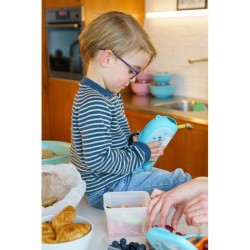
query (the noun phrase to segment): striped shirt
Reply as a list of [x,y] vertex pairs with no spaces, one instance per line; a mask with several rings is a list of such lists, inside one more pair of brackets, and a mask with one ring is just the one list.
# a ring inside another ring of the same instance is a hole
[[89,193],[96,191],[121,179],[128,175],[140,166],[145,162],[149,161],[151,153],[149,148],[146,144],[139,142],[134,142],[129,146],[130,129],[124,111],[122,99],[120,94],[113,94],[88,78],[84,77],[79,84],[79,89],[75,97],[72,112],[72,122],[71,127],[72,133],[71,138],[71,151],[70,149],[71,162],[74,164],[81,175],[82,179],[86,181],[87,187],[86,192]]

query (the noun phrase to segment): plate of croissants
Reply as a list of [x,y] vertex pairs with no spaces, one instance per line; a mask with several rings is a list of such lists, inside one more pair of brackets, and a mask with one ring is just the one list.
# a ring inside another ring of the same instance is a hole
[[42,250],[67,250],[71,249],[78,250],[88,250],[90,245],[91,240],[93,235],[93,226],[92,222],[85,218],[77,215],[74,207],[70,205],[64,208],[61,212],[54,216],[42,216]]

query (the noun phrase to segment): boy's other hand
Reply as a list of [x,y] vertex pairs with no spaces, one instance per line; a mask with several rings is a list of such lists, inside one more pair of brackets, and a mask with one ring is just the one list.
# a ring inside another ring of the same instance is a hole
[[158,157],[159,157],[165,153],[163,152],[165,147],[160,145],[163,143],[160,141],[156,141],[158,142],[151,142],[147,144],[150,149],[151,153],[151,156],[150,161],[154,162],[157,161]]

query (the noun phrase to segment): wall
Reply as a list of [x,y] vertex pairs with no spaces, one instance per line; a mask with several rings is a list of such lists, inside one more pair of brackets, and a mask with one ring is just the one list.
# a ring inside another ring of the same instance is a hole
[[[187,59],[191,58],[208,57],[208,16],[198,16],[196,17],[178,17],[150,19],[145,19],[144,23],[144,27],[151,37],[158,51],[158,55],[155,61],[150,65],[148,69],[158,72],[164,72],[166,71],[174,74],[173,83],[177,85],[176,95],[199,98],[208,100],[208,62],[199,62],[190,64]],[[146,12],[157,11],[176,10],[176,0],[166,1],[154,0],[146,0]],[[169,5],[165,5],[167,1]]]

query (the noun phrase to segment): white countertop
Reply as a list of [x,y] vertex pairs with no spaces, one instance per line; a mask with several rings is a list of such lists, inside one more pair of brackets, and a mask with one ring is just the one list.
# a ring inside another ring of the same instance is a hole
[[[76,208],[77,212],[78,215],[84,217],[88,219],[93,223],[94,227],[94,232],[91,244],[91,248],[88,250],[107,250],[104,243],[104,237],[108,237],[108,233],[106,224],[106,220],[105,211],[103,210],[97,209],[90,206],[88,204],[85,197],[83,197],[83,198],[80,202]],[[198,229],[193,227],[188,227],[185,222],[184,218],[182,217],[179,223],[177,230],[184,234],[198,233]],[[208,229],[207,225],[205,225],[200,228],[200,234],[203,235],[208,235]],[[167,224],[169,224],[170,226],[170,224],[169,220]],[[170,212],[173,213],[174,209]]]

